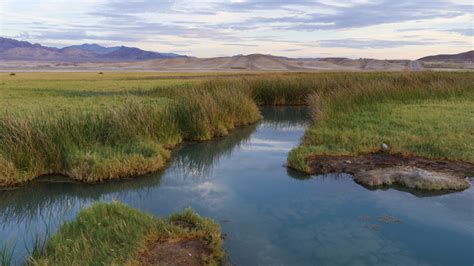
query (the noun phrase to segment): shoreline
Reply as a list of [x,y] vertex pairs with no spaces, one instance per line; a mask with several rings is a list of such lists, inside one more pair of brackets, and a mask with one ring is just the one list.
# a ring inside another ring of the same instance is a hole
[[211,141],[220,138],[224,138],[234,130],[242,127],[254,125],[260,121],[261,117],[254,122],[236,125],[234,128],[230,129],[227,135],[217,136],[212,136],[210,139],[194,140],[183,139],[179,142],[168,145],[164,149],[167,153],[159,159],[163,159],[163,164],[156,169],[140,171],[139,173],[124,176],[120,175],[116,175],[112,178],[108,178],[96,180],[82,179],[75,178],[67,173],[55,172],[41,174],[30,179],[21,181],[17,183],[4,185],[0,182],[0,191],[15,190],[34,182],[56,183],[63,183],[86,184],[93,185],[111,181],[129,179],[149,175],[161,171],[167,167],[173,151],[179,146],[187,143]]
[[397,166],[405,166],[418,167],[427,170],[449,173],[457,176],[461,178],[471,175],[474,175],[474,164],[467,162],[442,159],[430,159],[416,155],[406,156],[399,153],[393,153],[375,152],[361,155],[321,155],[313,154],[308,156],[307,161],[308,164],[312,170],[310,174],[324,174],[332,172],[344,172],[353,174],[359,171],[366,171],[381,168],[385,168]]
[[357,183],[369,188],[398,187],[403,187],[423,191],[461,191],[471,187],[466,178],[474,176],[474,164],[467,162],[439,159],[430,159],[419,156],[406,156],[399,153],[393,153],[375,152],[373,153],[358,155],[321,155],[311,154],[306,158],[306,162],[309,168],[309,174],[346,173],[353,175],[353,180]]

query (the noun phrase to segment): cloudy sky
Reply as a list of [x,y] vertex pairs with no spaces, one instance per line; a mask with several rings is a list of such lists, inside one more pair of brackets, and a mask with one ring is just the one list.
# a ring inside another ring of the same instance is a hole
[[0,35],[58,47],[82,43],[96,43],[107,46],[120,45],[133,46],[148,50],[163,52],[174,52],[201,57],[208,57],[241,54],[259,53],[280,55],[292,57],[327,57],[332,56],[415,59],[426,55],[442,53],[456,53],[474,49],[474,6],[471,0],[278,0],[257,1],[253,0],[200,0],[196,1],[176,0],[82,0],[78,1],[56,0],[0,0]]

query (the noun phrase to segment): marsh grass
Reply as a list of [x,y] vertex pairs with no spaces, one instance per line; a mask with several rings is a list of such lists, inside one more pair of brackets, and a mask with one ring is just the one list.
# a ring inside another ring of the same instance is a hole
[[43,256],[46,255],[46,250],[49,233],[42,234],[38,233],[35,233],[34,237],[33,235],[33,240],[31,250],[28,250],[29,257],[27,258],[27,262],[30,262],[30,258]]
[[9,266],[14,264],[13,261],[13,256],[15,248],[15,243],[6,241],[1,247],[0,245],[0,265],[5,266]]
[[[109,203],[96,203],[91,206],[80,211],[75,220],[67,222],[61,226],[55,234],[51,235],[47,241],[44,254],[32,254],[29,261],[33,265],[133,265],[137,263],[139,255],[153,245],[160,241],[172,239],[174,240],[200,238],[208,238],[207,247],[212,255],[205,259],[207,264],[216,265],[222,260],[223,254],[220,227],[210,219],[202,218],[189,209],[172,215],[167,219],[156,218],[116,202]],[[174,224],[178,222],[192,224],[193,228],[184,228]]]
[[92,182],[143,174],[161,169],[170,155],[170,149],[183,140],[203,140],[226,135],[235,127],[257,121],[260,117],[257,105],[310,105],[315,123],[306,133],[301,146],[289,155],[289,164],[303,169],[307,154],[354,154],[376,151],[382,142],[387,143],[397,152],[420,155],[431,158],[447,158],[472,162],[472,112],[474,74],[429,72],[417,73],[373,73],[271,73],[254,75],[222,76],[215,74],[209,79],[209,75],[181,74],[174,79],[174,74],[136,74],[110,73],[106,75],[69,73],[54,78],[48,74],[43,75],[27,74],[17,77],[19,83],[7,83],[0,86],[1,103],[6,99],[9,110],[0,111],[0,185],[14,185],[29,181],[41,175],[54,173],[66,175],[81,181]]
[[0,185],[13,185],[29,181],[39,176],[53,173],[66,175],[74,179],[86,182],[94,182],[130,176],[140,175],[158,170],[163,167],[170,155],[169,149],[184,139],[197,140],[207,140],[215,136],[223,136],[236,126],[244,125],[257,121],[260,117],[257,107],[251,99],[241,91],[231,90],[187,90],[164,106],[147,101],[140,101],[133,98],[127,100],[122,106],[108,109],[58,112],[49,111],[31,114],[23,113],[7,112],[0,116]]
[[356,155],[380,151],[382,142],[388,144],[390,148],[389,152],[410,156],[415,155],[435,159],[447,159],[474,162],[474,108],[474,75],[470,73],[431,73],[411,74],[389,74],[387,78],[360,84],[355,83],[348,87],[344,86],[329,90],[318,90],[309,95],[308,103],[312,108],[314,124],[305,134],[301,145],[290,152],[288,160],[290,166],[305,172],[311,171],[305,160],[311,155]]

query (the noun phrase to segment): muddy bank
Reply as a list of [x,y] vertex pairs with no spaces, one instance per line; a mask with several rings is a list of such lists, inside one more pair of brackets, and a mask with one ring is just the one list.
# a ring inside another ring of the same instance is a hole
[[145,250],[139,254],[137,261],[139,265],[157,265],[184,266],[213,265],[222,263],[223,256],[221,247],[223,238],[222,238],[219,227],[212,222],[206,227],[215,227],[213,230],[198,228],[198,224],[204,221],[204,225],[211,220],[197,220],[196,218],[187,220],[187,217],[174,217],[170,223],[174,227],[180,228],[178,231],[185,230],[177,235],[180,237],[159,239],[155,241],[149,241]]
[[140,265],[188,265],[192,266],[203,265],[207,265],[205,258],[212,256],[212,252],[207,248],[207,244],[203,239],[195,238],[196,239],[180,240],[169,240],[157,243],[147,251],[145,253],[141,254],[139,259]]
[[433,160],[416,156],[407,157],[400,154],[390,154],[380,152],[356,156],[342,156],[312,155],[307,158],[307,163],[310,167],[312,174],[324,174],[328,173],[341,172],[353,174],[355,181],[365,186],[371,187],[398,186],[414,189],[423,190],[439,190],[458,191],[463,190],[469,187],[469,182],[464,178],[470,176],[474,176],[474,164],[463,162],[444,160]]

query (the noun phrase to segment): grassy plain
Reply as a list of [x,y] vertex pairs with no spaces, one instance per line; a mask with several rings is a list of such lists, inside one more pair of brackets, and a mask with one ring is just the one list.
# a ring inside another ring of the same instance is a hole
[[[96,203],[91,206],[80,211],[74,221],[67,222],[60,227],[57,232],[50,236],[43,247],[35,249],[35,253],[31,254],[30,263],[34,265],[140,265],[140,257],[155,245],[168,241],[175,242],[197,239],[202,242],[206,251],[205,254],[193,254],[202,256],[203,262],[207,265],[218,265],[223,257],[222,239],[219,225],[209,219],[201,217],[189,209],[182,212],[173,214],[167,219],[156,218],[149,215],[116,202],[109,203]],[[179,226],[182,224],[187,227]]]
[[313,110],[314,124],[307,132],[300,146],[289,154],[289,166],[307,171],[306,158],[312,154],[346,155],[379,151],[381,143],[388,143],[391,152],[435,158],[444,158],[473,162],[474,73],[446,73],[434,72],[412,73],[370,73],[102,73],[18,73],[14,76],[0,72],[0,185],[16,185],[46,174],[63,174],[80,181],[91,182],[142,174],[158,170],[164,166],[173,146],[184,140],[203,140],[225,135],[236,126],[252,123],[260,118],[257,105],[310,105]]

